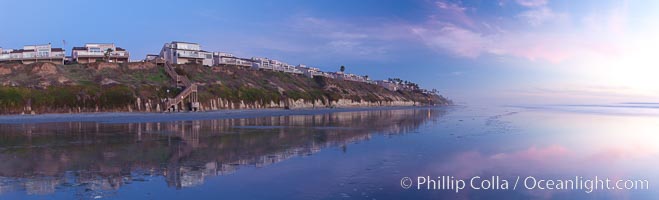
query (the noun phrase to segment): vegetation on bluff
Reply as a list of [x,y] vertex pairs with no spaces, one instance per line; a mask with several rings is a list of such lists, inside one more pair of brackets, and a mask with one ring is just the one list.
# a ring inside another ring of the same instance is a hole
[[[127,111],[139,109],[141,103],[150,102],[150,107],[155,107],[164,99],[176,96],[181,90],[174,85],[161,66],[150,63],[135,63],[121,64],[99,62],[90,64],[56,65],[48,63],[39,63],[26,65],[16,64],[0,64],[0,114],[35,112],[39,113],[60,112]],[[322,77],[310,78],[304,76],[273,71],[261,71],[237,66],[207,67],[199,65],[178,65],[175,70],[179,74],[185,75],[191,80],[199,84],[199,100],[202,104],[220,98],[235,104],[248,104],[264,106],[273,103],[278,103],[287,99],[326,103],[343,99],[361,102],[413,101],[423,104],[449,104],[448,100],[440,96],[412,90],[406,91],[390,91],[372,84],[335,80]]]
[[127,105],[132,105],[135,101],[135,96],[132,89],[127,86],[121,85],[114,85],[112,86],[53,86],[43,89],[35,89],[19,87],[0,86],[0,108],[5,113],[19,113],[28,107],[35,108],[43,108],[47,107],[54,111],[65,112],[73,108],[85,108],[85,110],[95,109],[97,105],[101,109],[120,109]]

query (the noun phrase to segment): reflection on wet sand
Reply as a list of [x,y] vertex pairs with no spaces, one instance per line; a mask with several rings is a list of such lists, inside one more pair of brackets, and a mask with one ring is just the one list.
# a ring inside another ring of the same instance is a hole
[[241,119],[231,119],[153,123],[110,124],[81,122],[40,124],[0,125],[0,194],[13,191],[24,190],[29,194],[49,194],[63,189],[72,190],[85,196],[98,191],[113,191],[133,182],[147,181],[153,177],[163,176],[170,187],[183,188],[203,184],[206,177],[233,173],[242,166],[264,167],[293,157],[311,155],[326,147],[341,146],[371,138],[373,134],[401,134],[413,131],[429,120],[434,120],[445,113],[439,109],[407,109],[403,110],[390,110],[334,113],[318,115],[281,116]]

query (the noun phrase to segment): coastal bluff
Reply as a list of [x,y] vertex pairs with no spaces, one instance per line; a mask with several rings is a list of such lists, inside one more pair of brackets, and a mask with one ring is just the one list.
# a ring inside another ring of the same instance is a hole
[[[161,112],[165,110],[167,99],[175,97],[182,89],[175,84],[162,65],[146,62],[120,63],[97,62],[86,64],[73,64],[61,65],[49,63],[35,63],[31,64],[5,63],[0,64],[0,114],[80,113],[85,112]],[[198,93],[199,111],[205,111],[227,109],[260,109],[279,108],[283,109],[347,107],[400,106],[450,105],[451,101],[440,95],[419,90],[402,90],[392,91],[374,84],[321,77],[310,78],[306,76],[273,71],[257,70],[240,66],[227,65],[211,67],[193,64],[173,65],[176,72],[198,85]]]

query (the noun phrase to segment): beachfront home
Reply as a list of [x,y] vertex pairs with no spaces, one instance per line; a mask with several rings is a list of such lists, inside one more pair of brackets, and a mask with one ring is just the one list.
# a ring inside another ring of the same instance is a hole
[[310,78],[312,78],[316,76],[324,76],[324,74],[319,68],[309,67],[303,64],[298,64],[300,65],[296,66],[296,69],[303,73],[304,75]]
[[275,67],[275,70],[287,73],[298,74],[303,74],[303,72],[296,68],[297,67],[292,65],[286,64],[284,64],[278,67]]
[[337,72],[335,73],[330,73],[333,77],[334,78],[338,80],[343,80],[359,82],[363,82],[367,83],[370,82],[370,81],[367,76],[361,76],[354,74],[341,72]]
[[125,63],[129,61],[129,52],[122,48],[116,46],[112,43],[102,44],[104,43],[89,43],[82,47],[73,47],[71,55],[73,61],[80,63],[91,63],[95,62],[99,60],[103,60],[107,59],[108,62],[121,63]]
[[213,53],[202,50],[200,45],[196,43],[182,42],[174,41],[164,45],[160,53],[160,57],[166,61],[173,64],[186,64],[191,63],[196,64],[200,64],[208,66],[213,66]]
[[253,62],[252,66],[254,69],[267,70],[279,71],[287,73],[299,74],[303,74],[303,72],[299,70],[294,66],[281,61],[272,59],[257,57],[253,57],[252,60]]
[[10,50],[6,50],[0,51],[0,62],[19,62],[23,64],[28,64],[38,62],[50,62],[56,64],[63,64],[65,57],[65,53],[64,49],[60,48],[52,48],[51,44],[35,45],[25,45],[22,49]]
[[396,91],[400,89],[400,88],[399,84],[392,82],[388,80],[378,80],[374,82],[378,85],[387,89],[391,91]]
[[141,62],[149,62],[157,64],[161,64],[165,63],[165,60],[158,55],[154,54],[147,54],[144,60],[141,60]]
[[157,60],[155,59],[159,58],[159,55],[151,54],[147,54],[144,60],[144,61],[148,61],[146,62]]
[[252,67],[253,65],[253,61],[249,59],[237,57],[230,53],[219,52],[215,52],[214,54],[213,52],[213,65],[234,65],[248,67]]
[[270,61],[268,58],[258,57],[252,57],[253,65],[251,66],[255,69],[268,70],[273,70],[273,68],[270,63]]
[[0,47],[0,60],[7,59],[9,58],[9,54],[10,50],[6,50]]

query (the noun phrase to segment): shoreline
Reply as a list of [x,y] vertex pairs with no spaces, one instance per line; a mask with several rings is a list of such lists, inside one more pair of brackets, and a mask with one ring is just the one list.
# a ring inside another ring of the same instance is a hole
[[445,108],[449,106],[384,106],[380,107],[365,107],[343,108],[329,108],[297,109],[288,110],[280,109],[249,109],[227,110],[221,110],[198,112],[185,112],[169,113],[147,112],[109,112],[87,113],[55,113],[31,115],[0,115],[0,124],[29,124],[52,123],[75,122],[121,123],[169,122],[176,121],[201,120],[230,119],[252,118],[274,116],[310,115],[314,115],[341,112],[353,112],[379,110],[392,110],[413,109],[436,108]]

